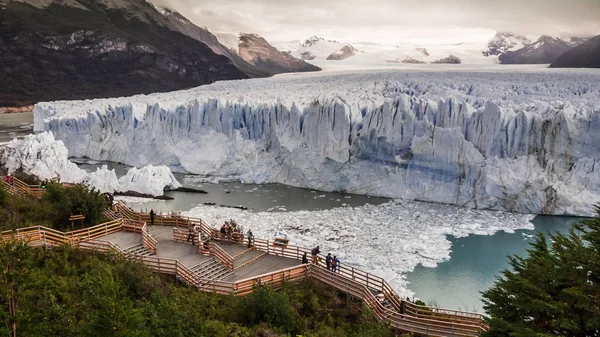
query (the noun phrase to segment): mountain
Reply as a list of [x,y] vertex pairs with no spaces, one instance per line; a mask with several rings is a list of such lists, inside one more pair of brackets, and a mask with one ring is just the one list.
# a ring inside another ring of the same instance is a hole
[[231,34],[217,34],[219,41],[229,48],[245,61],[262,71],[271,75],[290,72],[300,72],[317,71],[321,70],[320,68],[308,63],[301,59],[296,58],[288,52],[283,52],[277,49],[270,44],[262,37],[256,34],[247,34],[243,33],[238,36]]
[[600,68],[600,34],[579,45],[567,51],[558,57],[550,66],[552,68]]
[[135,94],[177,90],[207,84],[220,80],[248,78],[247,74],[239,70],[225,52],[214,52],[220,48],[215,45],[209,46],[199,40],[212,39],[200,29],[192,27],[187,20],[173,13],[162,14],[154,6],[143,0],[0,0],[0,83],[11,83],[0,87],[0,105],[9,106],[25,105],[39,101],[123,96]]
[[220,43],[217,37],[207,30],[199,27],[194,24],[185,17],[179,13],[167,8],[156,7],[158,11],[162,13],[168,20],[167,25],[173,30],[193,38],[205,44],[211,48],[211,50],[217,54],[225,56],[230,59],[237,68],[246,74],[252,77],[264,77],[269,76],[269,73],[262,70],[257,67],[250,64],[241,58],[237,53]]
[[543,35],[535,43],[527,44],[522,48],[512,51],[508,51],[499,55],[499,61],[503,64],[542,64],[551,63],[557,59],[562,54],[573,47],[581,43],[584,39],[564,39]]
[[320,59],[325,60],[334,53],[338,51],[346,45],[342,43],[334,40],[326,40],[317,36],[313,36],[301,43],[299,47],[292,51],[292,54],[296,57],[300,57],[306,60]]
[[517,50],[522,48],[526,45],[531,44],[531,41],[527,37],[508,32],[497,32],[495,36],[488,42],[487,46],[487,50],[483,51],[483,56],[497,56],[513,50]]
[[328,56],[325,60],[343,60],[349,57],[356,55],[359,51],[354,48],[351,44],[346,44],[341,48]]

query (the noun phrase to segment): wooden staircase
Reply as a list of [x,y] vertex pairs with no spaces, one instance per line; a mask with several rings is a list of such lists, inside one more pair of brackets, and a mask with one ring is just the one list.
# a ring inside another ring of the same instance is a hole
[[190,268],[198,277],[202,279],[213,280],[221,280],[233,274],[233,272],[231,271],[213,257]]
[[154,253],[146,248],[141,242],[140,244],[130,247],[124,250],[124,253],[129,255],[142,256],[150,256],[154,255]]

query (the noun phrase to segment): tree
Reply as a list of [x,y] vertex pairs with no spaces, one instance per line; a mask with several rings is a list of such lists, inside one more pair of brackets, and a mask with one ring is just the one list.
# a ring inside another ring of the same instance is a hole
[[600,336],[600,207],[596,207],[597,217],[591,220],[586,220],[571,226],[568,236],[558,233],[550,235],[550,244],[543,233],[539,235],[531,246],[528,257],[510,256],[509,260],[512,270],[502,271],[502,276],[492,287],[483,293],[484,308],[489,316],[487,322],[490,326],[490,330],[482,335],[487,337],[506,336],[518,337],[533,336],[543,337],[548,336]]

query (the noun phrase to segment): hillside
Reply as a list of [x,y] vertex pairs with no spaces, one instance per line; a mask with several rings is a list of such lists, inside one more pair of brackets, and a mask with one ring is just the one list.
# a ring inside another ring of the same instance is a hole
[[550,66],[552,68],[600,68],[600,35],[599,35],[578,46],[571,49],[558,57]]
[[222,80],[248,78],[247,73],[237,69],[235,64],[224,53],[220,54],[198,40],[173,29],[172,21],[144,0],[73,0],[65,1],[5,0],[0,3],[0,83],[11,83],[0,87],[0,106],[20,106],[43,101],[125,96],[183,89]]

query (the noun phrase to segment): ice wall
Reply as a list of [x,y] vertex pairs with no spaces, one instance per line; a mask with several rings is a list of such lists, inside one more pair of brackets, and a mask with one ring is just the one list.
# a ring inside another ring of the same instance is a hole
[[166,165],[172,169],[205,175],[235,177],[244,182],[274,182],[327,191],[340,190],[349,192],[445,203],[476,208],[487,208],[529,213],[591,215],[594,203],[600,201],[600,89],[593,83],[600,83],[600,73],[456,73],[381,72],[274,78],[259,80],[225,82],[174,93],[92,101],[40,103],[34,109],[36,130],[50,130],[67,145],[71,155],[120,162],[135,166]]

